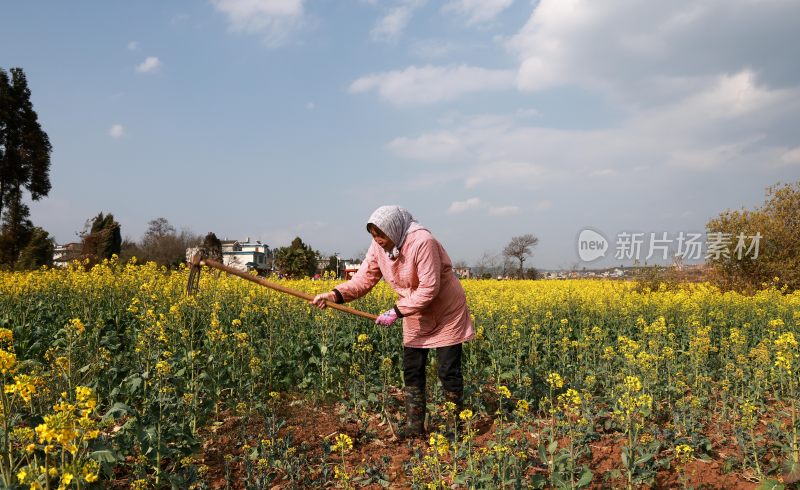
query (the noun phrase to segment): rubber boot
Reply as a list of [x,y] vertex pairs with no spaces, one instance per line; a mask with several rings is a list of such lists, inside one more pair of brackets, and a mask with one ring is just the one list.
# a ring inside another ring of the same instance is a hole
[[425,391],[417,387],[405,387],[406,424],[398,430],[397,437],[403,439],[422,436],[424,433],[424,424],[426,412],[426,406]]

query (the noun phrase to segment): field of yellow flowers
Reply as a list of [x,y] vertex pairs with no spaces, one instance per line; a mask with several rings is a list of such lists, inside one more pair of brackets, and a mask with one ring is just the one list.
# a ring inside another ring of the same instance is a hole
[[[302,301],[216,272],[204,271],[198,296],[184,295],[188,272],[159,270],[156,266],[108,261],[87,271],[78,263],[68,269],[0,273],[0,488],[82,489],[392,487],[415,488],[754,488],[782,488],[800,475],[798,422],[798,338],[800,334],[800,292],[788,294],[772,283],[753,296],[724,293],[705,283],[649,291],[633,282],[602,280],[534,281],[463,281],[478,336],[465,347],[466,408],[460,414],[443,401],[433,365],[429,366],[429,435],[423,440],[393,443],[391,424],[402,419],[401,331],[328,309],[320,312]],[[393,292],[383,283],[353,306],[376,314],[394,303]],[[288,286],[312,293],[330,290],[337,281],[286,280]],[[458,419],[464,424],[462,433],[452,431]]]

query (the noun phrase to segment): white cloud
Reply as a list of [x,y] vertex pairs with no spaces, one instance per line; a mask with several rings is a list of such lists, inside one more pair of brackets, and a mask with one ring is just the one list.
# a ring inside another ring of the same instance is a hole
[[386,146],[394,153],[405,158],[423,161],[459,162],[458,172],[466,188],[533,189],[567,185],[571,182],[588,182],[599,177],[614,177],[601,182],[612,186],[637,185],[656,176],[679,175],[688,171],[707,172],[734,169],[784,167],[800,158],[795,140],[783,141],[786,129],[800,124],[800,88],[771,88],[759,83],[754,73],[745,71],[706,78],[700,87],[678,100],[632,110],[612,127],[588,129],[558,129],[538,126],[539,117],[531,119],[519,114],[464,117],[449,115],[439,121],[443,127],[414,136],[397,137]]
[[613,176],[617,174],[616,170],[615,170],[611,168],[604,168],[602,169],[595,170],[590,173],[591,176],[600,177],[602,177]]
[[544,211],[551,208],[553,203],[549,200],[541,200],[535,207],[535,211],[540,212]]
[[661,125],[668,123],[684,125],[688,123],[706,126],[710,120],[732,120],[774,108],[786,101],[791,91],[784,89],[771,89],[757,83],[756,76],[752,71],[746,69],[734,74],[724,74],[706,79],[703,85],[683,98],[660,105],[651,110],[643,111],[641,116],[650,122]]
[[310,101],[306,103],[306,109],[309,110],[314,110],[316,106],[315,105],[313,102]]
[[117,139],[121,138],[124,134],[124,126],[120,124],[113,124],[109,130],[109,134],[112,138]]
[[465,65],[436,66],[426,65],[420,67],[412,66],[400,71],[391,71],[367,75],[356,80],[350,86],[350,93],[359,93],[376,90],[382,98],[396,105],[421,105],[453,100],[471,93],[502,90],[512,88],[514,83],[514,72],[507,70],[492,70]]
[[495,216],[508,216],[513,215],[519,213],[520,209],[518,206],[509,205],[505,206],[491,206],[489,209],[489,214]]
[[475,197],[462,201],[454,201],[449,207],[447,211],[450,214],[456,214],[479,209],[486,209],[491,216],[509,216],[519,213],[520,209],[518,206],[510,205],[495,205],[484,201],[479,198]]
[[251,34],[260,34],[264,36],[264,42],[271,47],[276,47],[284,43],[291,32],[302,23],[304,11],[304,0],[211,0],[211,4],[219,11],[227,15],[229,26],[233,31]]
[[800,147],[796,147],[792,149],[787,151],[781,155],[780,159],[781,163],[788,165],[793,165],[800,164]]
[[725,73],[737,73],[747,67],[770,84],[798,78],[797,70],[788,71],[778,60],[790,55],[788,46],[796,45],[798,39],[796,25],[787,19],[800,17],[800,3],[787,1],[757,2],[750,0],[711,0],[700,3],[688,0],[655,3],[646,1],[614,0],[599,2],[588,0],[540,0],[525,26],[505,43],[519,58],[518,86],[523,90],[542,90],[565,84],[574,84],[603,91],[623,100],[638,104],[685,96],[674,83],[662,91],[656,86],[666,81],[679,81],[692,90],[692,81]]
[[460,49],[459,45],[451,41],[443,39],[428,39],[426,40],[418,40],[413,42],[410,48],[410,51],[414,56],[427,59],[440,59],[452,54]]
[[140,73],[147,73],[152,72],[158,69],[162,64],[158,57],[148,56],[143,62],[136,66],[136,71]]
[[127,46],[127,49],[130,51],[137,51],[139,47],[139,45],[138,41],[130,41]]
[[522,183],[534,183],[545,174],[545,169],[540,165],[528,162],[515,162],[497,161],[475,167],[465,181],[466,188],[473,188],[483,184],[506,185],[514,185]]
[[692,148],[684,150],[680,149],[670,153],[666,164],[670,166],[681,167],[694,170],[709,170],[742,160],[746,156],[747,152],[752,145],[764,137],[757,135],[748,139],[709,147]]
[[376,41],[392,43],[396,42],[407,26],[415,10],[424,5],[425,0],[402,0],[400,4],[390,9],[387,14],[378,20],[373,27],[370,33],[372,39]]
[[491,21],[499,14],[513,4],[513,0],[452,0],[442,8],[442,12],[454,12],[466,18],[467,25],[471,25]]
[[448,213],[452,214],[465,212],[466,211],[482,207],[484,205],[479,198],[471,198],[464,201],[456,201],[452,203],[448,209]]
[[463,145],[460,139],[454,134],[445,131],[441,131],[422,135],[417,138],[400,137],[392,141],[387,145],[389,149],[402,156],[413,159],[433,161],[447,160],[459,156],[463,155]]

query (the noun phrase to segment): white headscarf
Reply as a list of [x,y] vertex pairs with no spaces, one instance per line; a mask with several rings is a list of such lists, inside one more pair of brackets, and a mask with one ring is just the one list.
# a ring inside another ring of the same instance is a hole
[[378,208],[373,212],[368,221],[367,226],[369,232],[369,224],[373,224],[392,240],[395,246],[391,251],[387,252],[390,259],[395,259],[400,254],[399,250],[403,243],[409,229],[413,223],[417,223],[408,210],[396,205],[386,205]]

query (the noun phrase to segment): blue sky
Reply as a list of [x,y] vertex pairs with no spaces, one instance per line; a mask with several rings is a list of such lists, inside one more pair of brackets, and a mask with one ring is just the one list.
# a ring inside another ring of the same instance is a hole
[[[59,243],[73,240],[86,219],[101,211],[114,213],[128,238],[139,239],[151,219],[162,216],[178,227],[222,237],[259,239],[273,246],[287,245],[296,234],[322,252],[355,255],[370,243],[363,222],[381,204],[403,204],[441,240],[453,260],[477,261],[485,252],[499,253],[512,236],[530,232],[541,240],[527,264],[545,268],[570,267],[577,263],[576,236],[586,227],[601,231],[612,241],[618,232],[702,232],[708,219],[726,209],[760,205],[767,185],[800,179],[800,64],[797,59],[799,2],[788,0],[726,0],[654,2],[626,0],[482,0],[216,0],[159,2],[29,2],[1,3],[0,68],[24,67],[35,107],[53,145],[50,197],[31,205],[33,221],[51,232]],[[596,264],[631,263],[610,258]]]

